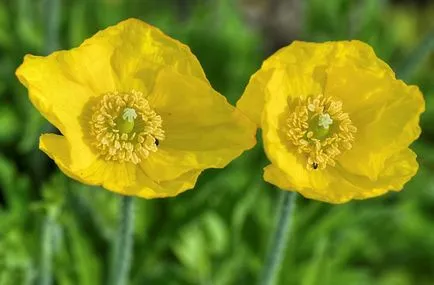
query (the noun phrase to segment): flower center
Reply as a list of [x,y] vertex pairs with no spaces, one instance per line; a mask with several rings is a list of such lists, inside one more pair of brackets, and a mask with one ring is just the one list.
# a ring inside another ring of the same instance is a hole
[[115,92],[109,92],[103,95],[101,100],[92,107],[92,117],[90,123],[90,133],[93,139],[92,145],[105,160],[110,160],[122,162],[130,162],[137,164],[148,157],[151,151],[156,153],[158,144],[165,138],[162,126],[162,119],[156,112],[152,110],[142,93],[137,91],[125,92],[127,93]]
[[352,123],[349,117],[348,113],[344,113],[342,109],[342,102],[334,100],[332,98],[321,95],[299,98],[299,99],[289,102],[290,112],[285,123],[285,136],[292,145],[295,146],[298,152],[305,155],[307,159],[307,163],[306,167],[309,169],[323,169],[328,165],[334,166],[336,157],[344,151],[351,149],[357,129]]

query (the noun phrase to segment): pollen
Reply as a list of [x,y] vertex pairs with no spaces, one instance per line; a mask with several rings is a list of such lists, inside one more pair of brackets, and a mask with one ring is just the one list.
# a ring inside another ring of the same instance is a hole
[[150,107],[149,103],[142,93],[137,91],[129,92],[109,92],[103,95],[100,101],[95,104],[92,108],[92,114],[90,122],[90,126],[91,144],[101,157],[108,161],[129,162],[137,164],[148,157],[153,152],[157,152],[159,143],[164,140],[165,136],[162,127],[163,123],[161,117]]
[[320,94],[320,95],[296,99],[288,102],[289,110],[285,121],[284,132],[284,137],[288,141],[290,146],[295,147],[298,152],[306,157],[306,168],[313,170],[320,169],[325,169],[328,165],[335,166],[335,159],[344,152],[351,149],[357,129],[352,122],[348,114],[343,111],[343,105],[341,101]]

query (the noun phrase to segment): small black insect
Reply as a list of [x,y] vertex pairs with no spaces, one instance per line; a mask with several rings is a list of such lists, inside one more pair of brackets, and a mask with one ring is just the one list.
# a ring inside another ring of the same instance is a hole
[[318,167],[319,166],[318,163],[314,162],[313,164],[312,162],[312,168],[316,170]]
[[158,146],[159,144],[159,140],[157,139],[155,139],[155,145]]

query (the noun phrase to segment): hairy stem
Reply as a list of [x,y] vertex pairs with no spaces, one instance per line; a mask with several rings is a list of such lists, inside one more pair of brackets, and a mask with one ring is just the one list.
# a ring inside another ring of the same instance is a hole
[[53,247],[53,232],[55,225],[54,219],[52,215],[48,215],[44,218],[42,230],[41,249],[41,254],[39,282],[40,285],[52,285],[52,269]]
[[281,191],[281,199],[277,214],[278,214],[277,226],[272,238],[272,242],[268,252],[266,260],[259,283],[261,285],[270,285],[274,284],[278,278],[285,252],[290,232],[295,205],[296,195],[294,192],[285,191]]
[[126,285],[128,281],[132,258],[134,223],[134,212],[133,197],[123,196],[121,199],[120,218],[117,235],[114,244],[112,259],[111,263],[109,284],[116,285]]

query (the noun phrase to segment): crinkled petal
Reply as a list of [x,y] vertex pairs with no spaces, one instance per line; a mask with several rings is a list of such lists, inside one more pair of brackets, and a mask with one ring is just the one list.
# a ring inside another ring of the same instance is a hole
[[74,144],[69,143],[67,139],[63,136],[54,134],[42,134],[39,143],[39,148],[47,154],[50,158],[54,160],[59,167],[63,170],[67,170],[70,177],[80,177],[79,171],[85,169],[95,162],[97,158],[93,152],[81,140],[77,140]]
[[252,147],[256,142],[255,135],[256,129],[253,123],[243,114],[227,102],[226,98],[214,91],[208,83],[193,77],[166,70],[158,76],[154,90],[149,99],[150,104],[162,118],[166,137],[159,145],[160,151],[150,156],[149,160],[144,161],[142,165],[148,175],[157,180],[166,180],[194,169],[215,168],[222,168],[244,151]]
[[269,84],[269,90],[266,94],[266,102],[264,106],[262,117],[262,123],[264,147],[267,155],[271,162],[287,174],[287,178],[294,184],[304,186],[309,185],[308,178],[309,174],[306,168],[306,161],[304,157],[297,153],[296,149],[282,137],[282,126],[284,122],[282,122],[288,112],[288,99],[298,97],[302,94],[306,95],[319,93],[322,89],[322,85],[308,77],[296,73],[295,70],[289,69],[285,71],[281,70],[274,72],[274,82]]
[[403,188],[405,183],[409,181],[417,172],[418,168],[418,164],[416,158],[416,154],[411,150],[405,147],[405,149],[395,152],[392,156],[387,159],[384,167],[378,176],[377,180],[374,181],[362,176],[352,174],[349,172],[340,171],[345,174],[345,178],[348,182],[358,186],[360,188],[364,189],[364,191],[359,191],[355,193],[353,197],[356,199],[364,199],[377,196],[389,191],[399,191]]
[[[248,116],[259,128],[261,123],[261,117],[263,109],[265,93],[268,93],[267,86],[272,86],[276,85],[272,83],[278,76],[274,75],[277,73],[275,69],[265,70],[256,73],[252,75],[246,88],[243,94],[237,103],[236,106]],[[281,80],[279,77],[277,80]]]
[[307,184],[301,184],[292,179],[292,174],[284,172],[275,165],[268,165],[264,170],[264,179],[268,182],[273,184],[285,190],[298,192],[307,198],[338,204],[347,202],[353,199],[365,199],[379,196],[389,191],[400,191],[404,186],[417,172],[418,166],[415,153],[408,149],[405,149],[391,156],[387,161],[386,167],[382,170],[377,180],[372,181],[365,177],[351,174],[338,168],[328,168],[322,171],[309,171]]
[[130,163],[122,163],[107,161],[100,159],[88,160],[78,148],[71,147],[67,141],[63,136],[51,134],[44,134],[40,140],[40,147],[49,157],[53,159],[58,166],[65,174],[74,179],[81,182],[92,185],[99,185],[111,191],[125,195],[138,196],[144,198],[154,198],[175,196],[181,192],[193,188],[201,170],[192,170],[184,173],[167,181],[156,181],[152,179],[139,167]]
[[[328,77],[326,95],[343,98],[344,110],[348,112],[353,123],[358,129],[355,135],[355,141],[351,150],[338,157],[338,162],[349,172],[376,180],[389,157],[398,151],[408,146],[420,135],[419,118],[424,109],[424,102],[422,94],[416,86],[408,86],[385,73],[374,73],[363,70],[355,70],[352,66],[331,68]],[[345,76],[345,80],[341,79]]]
[[142,161],[140,165],[143,170],[146,174],[157,182],[170,180],[175,178],[189,171],[196,169],[203,169],[207,167],[203,164],[199,164],[195,154],[187,151],[180,151],[168,149],[168,150],[163,147],[159,147],[158,151],[150,155],[147,159]]
[[389,191],[398,191],[402,189],[405,183],[409,181],[417,172],[418,166],[416,159],[416,155],[409,149],[405,149],[391,156],[386,162],[385,166],[381,171],[377,179],[373,181],[366,177],[355,175],[338,168],[331,168],[324,171],[315,172],[310,176],[312,185],[309,189],[299,190],[306,197],[333,203],[343,203],[353,199],[365,199],[379,196]]
[[99,96],[108,92],[138,90],[145,94],[151,91],[157,74],[162,68],[170,68],[184,74],[194,76],[202,80],[207,81],[199,62],[187,46],[167,36],[158,29],[137,19],[128,19],[104,30],[83,42],[82,46],[66,51],[55,52],[46,57],[27,55],[23,63],[17,70],[16,74],[18,78],[29,90],[30,99],[38,109],[51,123],[57,127],[67,136],[66,132],[74,132],[78,125],[76,119],[82,112],[85,105],[92,96]]
[[194,170],[184,173],[178,177],[167,181],[159,181],[157,182],[151,179],[142,169],[131,164],[108,163],[104,162],[99,165],[104,166],[98,169],[98,165],[94,166],[99,170],[94,174],[105,179],[97,184],[111,191],[130,196],[136,196],[148,199],[156,198],[173,197],[184,191],[194,188],[197,179],[201,172],[200,170]]
[[193,171],[187,172],[174,179],[166,181],[153,181],[141,168],[129,163],[122,163],[102,161],[98,161],[87,170],[87,174],[86,181],[92,181],[92,185],[100,185],[104,188],[117,193],[130,196],[136,196],[148,199],[155,198],[170,197],[175,196],[182,192],[193,188],[201,171]]
[[120,91],[128,91],[132,89],[136,89],[146,94],[151,92],[156,77],[160,69],[169,68],[183,74],[196,77],[207,82],[206,77],[197,58],[193,55],[188,46],[166,35],[157,28],[137,19],[128,19],[104,30],[84,42],[82,46],[102,45],[110,47],[113,51],[109,59],[113,72],[118,80],[117,86]]
[[[28,88],[30,99],[34,105],[42,114],[46,118],[61,131],[64,135],[68,136],[76,134],[77,132],[82,133],[79,117],[82,113],[89,98],[98,95],[95,89],[96,87],[90,84],[89,79],[86,74],[88,69],[81,53],[88,54],[88,53],[76,49],[66,52],[56,52],[47,57],[41,57],[29,55],[26,56],[22,65],[17,69],[16,74],[21,83]],[[87,48],[86,52],[98,54],[94,49]],[[109,88],[109,81],[102,77],[101,80]],[[81,61],[82,66],[78,66]],[[90,61],[86,64],[91,65]],[[97,66],[98,60],[95,60]]]
[[332,65],[347,61],[356,60],[361,68],[369,68],[376,71],[393,73],[385,63],[377,59],[371,47],[359,41],[348,41],[317,43],[312,43],[295,41],[290,45],[281,49],[264,61],[262,66],[251,78],[245,90],[243,95],[237,103],[237,107],[245,113],[255,122],[259,125],[262,112],[264,105],[264,98],[268,93],[271,85],[276,84],[272,82],[272,75],[275,70],[295,70],[298,75],[309,77],[323,86],[327,79],[327,69]]
[[291,176],[286,174],[275,165],[273,164],[269,164],[264,168],[264,172],[263,176],[264,180],[278,187],[283,190],[291,191],[295,191],[294,185],[295,185],[294,181],[291,181]]

